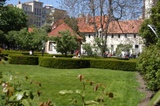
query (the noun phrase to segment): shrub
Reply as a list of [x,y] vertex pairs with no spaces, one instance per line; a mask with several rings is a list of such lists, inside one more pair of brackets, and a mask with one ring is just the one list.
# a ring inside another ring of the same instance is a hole
[[117,70],[132,71],[136,71],[136,62],[134,61],[123,60],[109,59],[105,59],[93,60],[94,59],[90,60],[90,61],[91,68],[95,68],[110,69]]
[[21,54],[17,55],[13,54],[15,55],[9,55],[9,63],[12,64],[20,64],[33,65],[38,65],[38,58],[40,57],[34,56],[29,56],[19,55]]
[[137,68],[139,71],[144,77],[144,79],[145,79],[147,83],[147,87],[152,90],[156,90],[155,91],[160,89],[160,64],[159,66],[160,62],[160,47],[159,47],[155,45],[153,46],[147,47],[139,57],[138,60],[137,64]]
[[60,58],[56,58],[44,57],[40,57],[39,61],[39,65],[44,67],[59,68],[63,69],[66,68],[70,69],[72,68],[76,69],[74,68],[96,68],[111,69],[118,70],[135,71],[136,69],[136,62],[134,61],[128,61],[112,59],[97,59],[99,60],[95,59],[74,59]]
[[39,65],[45,67],[55,68],[64,69],[68,69],[83,68],[89,68],[90,67],[90,63],[89,60],[83,59],[75,59],[69,58],[71,59],[67,58],[58,58],[44,57],[40,57],[39,60]]

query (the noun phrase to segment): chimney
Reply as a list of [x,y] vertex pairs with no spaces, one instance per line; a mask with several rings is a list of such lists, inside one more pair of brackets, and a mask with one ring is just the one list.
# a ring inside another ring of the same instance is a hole
[[87,23],[88,25],[90,16],[89,12],[86,16],[86,25]]

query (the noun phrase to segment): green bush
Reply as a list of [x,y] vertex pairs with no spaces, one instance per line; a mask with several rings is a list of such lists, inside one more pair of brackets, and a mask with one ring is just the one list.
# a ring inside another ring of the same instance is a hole
[[112,60],[106,59],[108,60],[104,59],[75,59],[59,58],[54,58],[44,57],[40,57],[39,61],[39,65],[44,67],[59,68],[63,69],[66,68],[70,69],[72,68],[76,69],[74,68],[96,68],[111,69],[118,70],[135,71],[136,69],[136,62],[134,61],[115,60],[111,59]]
[[139,57],[138,60],[137,64],[137,68],[142,75],[143,75],[145,80],[146,80],[147,84],[147,87],[152,90],[156,90],[155,91],[160,89],[160,47],[159,47],[155,45],[153,46],[147,47]]
[[62,69],[69,69],[84,68],[88,68],[90,67],[90,63],[89,60],[84,59],[80,59],[66,58],[58,58],[44,57],[40,57],[39,60],[39,65],[45,67],[55,68]]
[[103,59],[95,60],[94,59],[90,60],[90,62],[91,68],[95,68],[110,69],[117,70],[132,71],[136,71],[136,62],[134,61],[123,60],[109,59]]
[[52,56],[59,57],[65,58],[63,57],[67,58],[71,58],[75,55],[71,54],[67,55],[67,56],[60,54],[55,54]]
[[9,60],[8,60],[10,64],[19,64],[32,65],[38,65],[38,61],[39,57],[35,56],[27,56],[19,54],[17,55],[13,54],[15,55],[9,55]]

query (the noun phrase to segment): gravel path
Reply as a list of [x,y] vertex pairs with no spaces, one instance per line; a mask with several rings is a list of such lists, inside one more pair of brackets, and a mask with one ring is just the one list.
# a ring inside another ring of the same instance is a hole
[[149,102],[151,97],[152,97],[153,93],[153,92],[147,89],[145,83],[145,82],[140,74],[137,72],[137,80],[140,84],[140,87],[138,89],[139,91],[145,93],[145,98],[143,100],[142,99],[138,105],[139,106],[147,106],[148,102]]

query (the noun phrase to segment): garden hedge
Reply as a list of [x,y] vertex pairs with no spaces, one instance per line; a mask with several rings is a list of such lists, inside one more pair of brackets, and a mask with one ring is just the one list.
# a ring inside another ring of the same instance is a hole
[[56,58],[44,57],[40,57],[39,60],[39,65],[45,67],[55,68],[62,69],[69,69],[84,68],[88,68],[90,67],[90,63],[89,60],[84,59],[80,59],[66,58]]
[[57,68],[63,69],[66,68],[70,69],[73,68],[73,69],[78,68],[97,68],[108,69],[119,70],[132,71],[136,71],[136,62],[134,61],[124,60],[108,59],[74,59],[70,58],[72,59],[66,58],[56,58],[44,57],[40,57],[39,60],[39,65],[44,67]]
[[38,61],[39,57],[35,56],[28,56],[22,55],[18,54],[20,55],[9,55],[9,60],[8,60],[10,64],[19,64],[32,65],[38,65]]
[[132,71],[136,71],[136,62],[134,61],[124,60],[120,60],[116,59],[118,60],[114,59],[97,59],[99,60],[92,59],[91,61],[90,59],[90,64],[91,66],[89,67],[94,68],[109,69],[117,70]]

